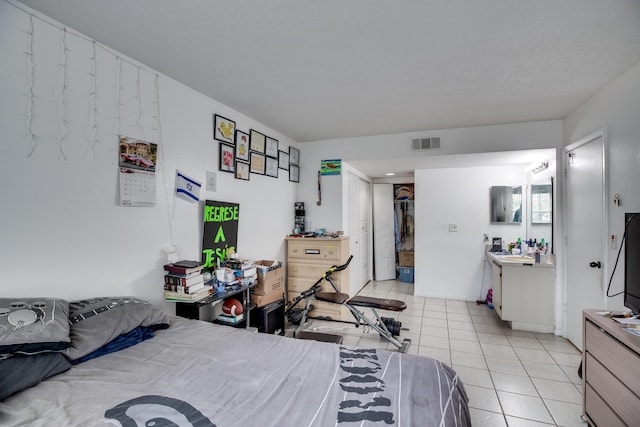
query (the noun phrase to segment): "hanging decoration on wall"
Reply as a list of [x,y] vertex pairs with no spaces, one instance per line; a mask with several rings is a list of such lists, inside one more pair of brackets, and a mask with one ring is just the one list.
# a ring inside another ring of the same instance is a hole
[[235,154],[236,160],[249,161],[249,134],[238,130],[236,130],[236,138]]
[[205,268],[211,269],[224,262],[232,253],[237,252],[237,241],[239,210],[239,204],[207,200],[205,202],[203,219],[204,221],[202,251],[202,257],[201,261]]
[[321,167],[320,171],[322,175],[341,175],[341,159],[333,159],[331,160],[321,160]]
[[265,152],[266,156],[274,158],[278,158],[278,149],[279,141],[273,138],[267,136],[266,138],[265,145]]
[[255,151],[255,152],[264,154],[265,152],[266,136],[263,134],[253,129],[250,129],[250,147],[251,151]]
[[177,170],[176,171],[176,196],[191,202],[198,202],[199,200],[200,191],[202,184],[199,182],[189,177]]
[[321,178],[322,174],[320,169],[318,172],[317,181],[317,185],[318,189],[317,190],[317,194],[318,198],[317,203],[318,206],[321,206],[322,202],[321,182]]
[[[92,48],[90,60],[90,75],[91,83],[88,100],[89,100],[89,121],[88,125],[91,136],[90,147],[94,160],[96,157],[96,150],[98,142],[98,122],[97,117],[98,113],[97,109],[96,92],[97,88],[96,77],[97,70],[96,65],[96,44],[94,40],[92,43]],[[139,81],[139,74],[138,79]]]
[[118,149],[119,155],[120,199],[121,206],[155,206],[156,202],[156,181],[155,177],[158,147],[156,144],[124,136],[119,136],[119,145]]
[[28,93],[26,97],[25,118],[25,127],[31,146],[27,157],[31,157],[37,148],[38,143],[38,139],[33,130],[33,120],[35,107],[34,80],[34,61],[33,48],[34,30],[33,15],[29,15],[30,21],[29,19],[30,26],[27,32],[27,48],[24,53],[28,56],[27,62],[27,68],[26,73],[28,89]]
[[279,150],[278,163],[278,167],[281,169],[289,171],[289,153],[286,151]]
[[276,178],[278,177],[278,159],[270,157],[266,157],[265,171],[265,175],[268,176]]
[[235,144],[235,135],[236,125],[235,121],[233,121],[217,114],[214,114],[214,139],[223,142],[231,144]]
[[63,147],[63,143],[67,135],[67,129],[68,125],[66,107],[66,97],[68,80],[67,67],[67,60],[68,62],[66,41],[67,31],[65,26],[61,32],[60,45],[60,50],[58,66],[57,91],[57,95],[60,101],[57,105],[57,121],[58,129],[57,142],[59,153],[59,158],[62,160],[66,160],[66,156]]
[[235,173],[235,151],[233,146],[226,144],[219,144],[219,170],[224,172]]

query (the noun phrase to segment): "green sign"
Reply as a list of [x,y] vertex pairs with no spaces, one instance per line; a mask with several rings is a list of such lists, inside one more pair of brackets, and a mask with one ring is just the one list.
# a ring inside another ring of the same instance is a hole
[[202,250],[202,262],[206,268],[214,268],[228,258],[231,252],[235,252],[237,245],[238,222],[239,214],[239,204],[206,200],[205,202],[203,219],[204,223]]

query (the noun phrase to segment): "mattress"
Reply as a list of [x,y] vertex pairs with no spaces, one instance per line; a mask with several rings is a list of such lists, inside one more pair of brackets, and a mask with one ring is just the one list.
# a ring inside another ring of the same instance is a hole
[[350,426],[373,425],[425,426],[470,426],[470,420],[466,394],[459,377],[451,368],[435,359],[376,349],[364,349],[258,333],[194,320],[172,317],[170,328],[156,331],[154,338],[125,349],[84,362],[31,388],[16,394],[0,403],[0,425],[7,426],[286,426]]

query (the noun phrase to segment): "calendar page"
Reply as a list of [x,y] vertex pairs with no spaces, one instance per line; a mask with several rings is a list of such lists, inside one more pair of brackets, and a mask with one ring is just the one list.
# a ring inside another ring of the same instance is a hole
[[156,202],[156,181],[154,172],[141,171],[125,168],[120,168],[120,202],[122,206],[155,206]]
[[118,142],[120,189],[120,206],[155,206],[156,202],[156,181],[155,177],[157,161],[158,145],[153,143],[121,135],[119,135]]

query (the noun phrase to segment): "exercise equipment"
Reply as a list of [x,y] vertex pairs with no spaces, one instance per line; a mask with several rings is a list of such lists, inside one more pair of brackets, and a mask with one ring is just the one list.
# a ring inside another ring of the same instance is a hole
[[[353,258],[352,254],[344,264],[330,267],[312,286],[293,299],[290,304],[286,307],[285,312],[290,322],[299,325],[293,334],[295,339],[308,325],[309,311],[312,310],[311,297],[315,297],[316,300],[343,305],[355,317],[355,326],[369,327],[377,332],[401,352],[405,354],[412,340],[405,338],[401,342],[394,337],[399,336],[401,328],[401,322],[389,317],[382,317],[378,314],[377,309],[399,312],[406,310],[406,305],[403,301],[362,296],[351,297],[347,294],[339,292],[333,280],[332,274],[346,269]],[[325,279],[336,292],[321,292],[321,283]],[[367,308],[374,314],[374,319],[367,318],[363,310]],[[303,309],[293,308],[302,300],[306,301]]]

